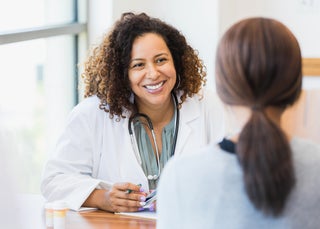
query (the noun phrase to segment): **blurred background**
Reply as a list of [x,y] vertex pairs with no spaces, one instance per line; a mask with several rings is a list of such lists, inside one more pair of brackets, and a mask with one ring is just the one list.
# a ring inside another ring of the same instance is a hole
[[[208,77],[207,87],[214,88],[214,62],[216,45],[223,32],[232,24],[240,19],[251,16],[259,16],[272,17],[281,21],[291,29],[299,40],[304,58],[315,60],[315,64],[310,67],[318,69],[320,54],[320,30],[318,24],[320,20],[320,0],[210,0],[165,0],[159,1],[151,0],[11,0],[0,0],[0,122],[1,126],[0,131],[5,136],[10,135],[11,140],[4,143],[11,146],[6,148],[1,147],[1,159],[10,163],[12,169],[2,172],[8,176],[16,179],[18,192],[40,194],[39,188],[43,165],[52,152],[56,141],[65,124],[68,113],[82,98],[82,91],[80,74],[82,70],[81,65],[85,60],[89,49],[100,41],[101,37],[108,31],[113,22],[119,18],[122,13],[127,11],[144,12],[164,20],[179,29],[187,38],[190,44],[196,49],[207,67]],[[315,124],[316,114],[320,112],[320,105],[320,75],[317,70],[312,73],[305,72],[304,83],[305,91],[301,99],[299,108],[295,108],[295,115],[289,114],[284,123],[291,131],[295,131],[313,140],[320,141],[320,129],[319,124]],[[299,125],[297,119],[304,121]]]

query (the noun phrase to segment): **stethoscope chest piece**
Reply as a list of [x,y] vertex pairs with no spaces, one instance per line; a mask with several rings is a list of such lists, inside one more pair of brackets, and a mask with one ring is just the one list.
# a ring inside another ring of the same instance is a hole
[[149,180],[156,180],[160,177],[157,175],[148,175],[147,178]]

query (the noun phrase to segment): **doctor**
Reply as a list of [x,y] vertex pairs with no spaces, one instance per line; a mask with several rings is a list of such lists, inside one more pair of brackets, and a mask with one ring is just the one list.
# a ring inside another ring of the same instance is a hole
[[187,43],[185,37],[175,28],[158,19],[150,17],[144,13],[138,14],[124,13],[119,21],[115,23],[113,29],[93,51],[85,64],[85,69],[83,74],[85,86],[85,99],[72,110],[67,125],[58,142],[54,153],[45,166],[41,188],[43,195],[48,201],[63,200],[67,202],[70,209],[77,210],[81,207],[94,207],[111,212],[130,211],[138,211],[143,209],[145,198],[149,191],[157,187],[159,177],[166,162],[174,155],[178,156],[186,150],[197,152],[200,147],[214,141],[219,141],[223,134],[222,110],[216,96],[212,93],[202,88],[206,81],[205,69],[195,50]]

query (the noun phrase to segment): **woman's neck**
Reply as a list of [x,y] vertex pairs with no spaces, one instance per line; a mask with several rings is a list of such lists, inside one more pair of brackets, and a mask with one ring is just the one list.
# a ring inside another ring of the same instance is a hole
[[143,113],[149,116],[154,126],[158,126],[158,125],[162,126],[168,124],[171,120],[174,114],[174,102],[172,97],[169,98],[169,99],[165,101],[162,105],[156,106],[150,106],[146,105],[138,104],[139,113]]
[[[228,134],[227,138],[233,141],[233,142],[237,142],[239,137],[240,132],[251,116],[251,109],[241,106],[230,106],[232,107],[227,107],[226,111],[227,115],[227,121],[229,125],[229,129],[230,131]],[[267,107],[264,112],[265,112],[272,122],[281,128],[281,118],[284,111],[285,110],[273,107]],[[285,134],[288,136],[288,140],[292,137],[288,134]]]

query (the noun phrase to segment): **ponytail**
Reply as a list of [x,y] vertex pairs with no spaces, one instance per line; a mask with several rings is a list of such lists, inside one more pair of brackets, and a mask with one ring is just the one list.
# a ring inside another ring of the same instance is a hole
[[253,109],[251,117],[242,130],[236,148],[237,155],[243,171],[245,189],[249,198],[255,207],[267,215],[278,216],[283,210],[287,199],[295,183],[295,178],[292,160],[292,155],[289,143],[283,131],[274,123],[270,119],[262,109]]

